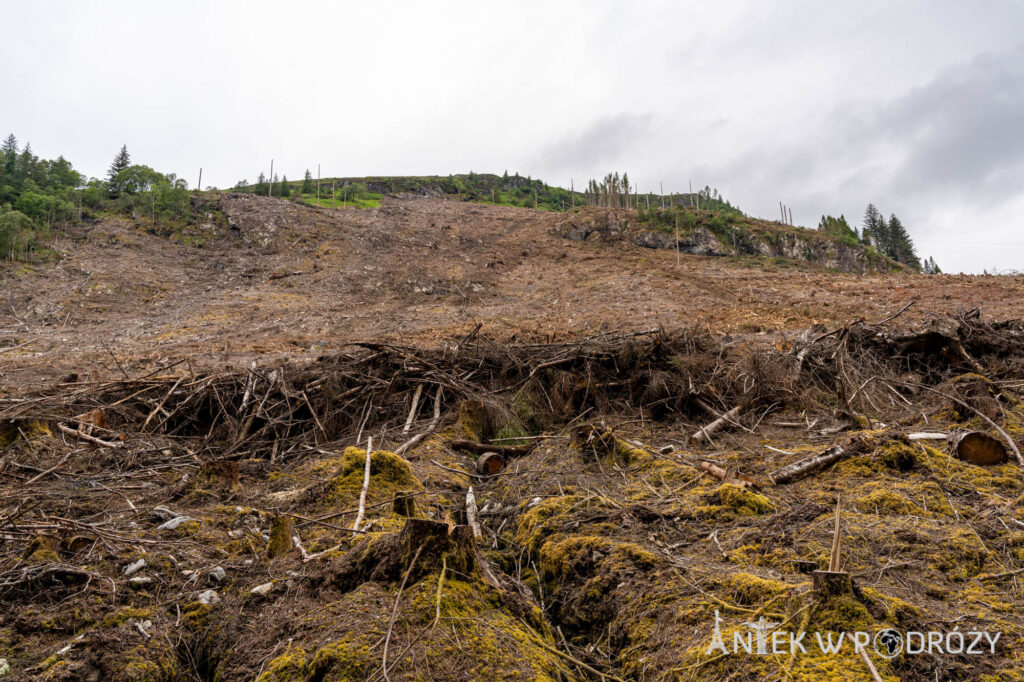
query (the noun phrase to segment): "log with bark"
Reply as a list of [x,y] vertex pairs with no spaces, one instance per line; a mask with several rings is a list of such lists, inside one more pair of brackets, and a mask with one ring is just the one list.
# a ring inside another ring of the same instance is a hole
[[743,405],[738,405],[719,417],[709,424],[700,429],[692,435],[692,439],[697,442],[704,442],[710,440],[710,436],[727,424],[735,422],[735,418],[739,415],[742,409]]
[[839,445],[827,449],[823,452],[813,456],[785,466],[768,475],[773,484],[781,484],[788,483],[819,469],[829,466],[851,455],[852,451]]
[[733,469],[724,469],[708,461],[701,461],[698,466],[699,470],[714,476],[724,483],[728,483],[743,488],[751,487],[755,488],[760,485],[758,480],[745,474],[738,472]]

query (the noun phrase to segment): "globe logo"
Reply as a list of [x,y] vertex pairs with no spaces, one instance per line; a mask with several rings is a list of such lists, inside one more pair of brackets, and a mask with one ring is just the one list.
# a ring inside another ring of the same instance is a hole
[[901,634],[894,629],[887,628],[878,631],[874,637],[873,642],[873,646],[877,654],[888,659],[893,658],[901,652],[903,647],[903,638]]

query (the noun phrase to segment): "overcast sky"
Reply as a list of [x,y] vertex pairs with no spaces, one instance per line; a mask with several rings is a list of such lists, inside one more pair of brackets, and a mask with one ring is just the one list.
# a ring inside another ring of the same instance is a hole
[[614,170],[627,171],[643,190],[681,191],[710,184],[751,215],[776,218],[780,199],[791,207],[796,224],[814,226],[822,213],[843,214],[859,223],[867,202],[902,218],[923,256],[932,255],[947,272],[1024,268],[1024,3],[1018,2],[624,2],[237,2],[12,2],[1,2],[0,136],[11,132],[45,158],[62,154],[86,175],[101,176],[123,142],[136,162],[184,176],[194,185],[201,165],[204,185],[226,187],[274,168],[294,180],[321,163],[323,176],[516,171],[563,186]]

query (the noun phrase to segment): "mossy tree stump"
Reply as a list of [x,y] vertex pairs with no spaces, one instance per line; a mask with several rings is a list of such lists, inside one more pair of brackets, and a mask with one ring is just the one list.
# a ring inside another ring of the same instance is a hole
[[270,531],[270,537],[267,548],[267,555],[268,559],[273,559],[286,554],[294,549],[294,543],[292,535],[293,522],[292,517],[284,515],[278,515],[272,521]]

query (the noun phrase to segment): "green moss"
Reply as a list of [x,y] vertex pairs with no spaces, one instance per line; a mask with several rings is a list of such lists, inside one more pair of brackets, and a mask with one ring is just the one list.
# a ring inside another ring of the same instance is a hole
[[566,517],[583,502],[584,498],[578,495],[566,495],[547,498],[528,510],[520,516],[515,537],[516,543],[534,553],[538,552],[544,541],[547,537],[561,528]]
[[884,594],[879,591],[869,587],[862,587],[861,592],[865,600],[874,605],[879,605],[884,612],[884,619],[891,624],[906,628],[918,622],[924,618],[924,612],[918,607],[904,600]]
[[271,660],[262,674],[257,678],[257,682],[301,682],[307,678],[308,657],[306,651],[301,648],[290,645],[284,653]]
[[941,541],[935,551],[929,553],[930,565],[944,573],[950,580],[964,581],[980,573],[985,566],[989,553],[974,532],[961,528],[956,528],[949,536]]
[[308,678],[328,682],[356,682],[366,679],[371,669],[380,664],[378,657],[374,655],[366,638],[351,634],[319,649],[312,658],[307,667]]
[[106,628],[114,628],[122,626],[130,619],[141,621],[149,619],[151,620],[154,616],[152,609],[126,606],[113,613],[106,616],[101,622],[101,627]]
[[924,512],[920,507],[909,500],[904,496],[883,486],[879,486],[867,494],[857,499],[854,504],[857,510],[865,513],[883,516],[906,515],[923,516]]
[[860,601],[852,594],[847,593],[832,596],[822,601],[816,610],[811,625],[812,630],[822,632],[836,632],[871,631],[874,621],[866,605]]
[[760,604],[772,598],[789,591],[792,587],[784,583],[774,580],[764,578],[750,573],[741,572],[729,575],[723,582],[724,591],[732,600],[741,605],[751,605]]
[[917,460],[918,451],[907,442],[895,440],[884,444],[878,448],[876,455],[877,461],[884,466],[890,469],[894,469],[900,471],[906,471],[914,467]]
[[56,550],[58,545],[57,538],[50,536],[37,536],[31,541],[23,554],[24,561],[29,564],[42,564],[55,563],[60,561],[60,557]]
[[[402,492],[421,491],[423,487],[414,475],[408,462],[400,456],[388,451],[374,451],[370,456],[371,472],[370,482],[367,493],[368,505],[394,499],[396,493]],[[362,488],[366,455],[366,450],[349,447],[344,452],[341,467],[329,483],[324,501],[326,505],[347,507],[358,502]]]
[[559,540],[550,540],[542,546],[540,566],[543,576],[547,579],[567,580],[576,575],[589,575],[596,564],[601,564],[603,568],[653,568],[657,563],[657,556],[633,543],[617,541],[602,537],[583,535],[575,535]]
[[293,521],[291,516],[283,515],[279,515],[272,520],[270,531],[270,537],[267,548],[267,558],[272,559],[281,556],[291,551],[294,547],[292,536]]
[[204,630],[210,626],[210,618],[213,608],[209,605],[197,601],[187,604],[182,611],[182,623],[189,629],[194,632],[198,632]]
[[708,518],[716,517],[723,521],[731,520],[736,516],[756,516],[774,512],[776,507],[768,498],[748,488],[729,484],[722,484],[711,492],[706,498],[711,504],[700,506],[694,510],[694,514],[699,517]]
[[0,449],[4,448],[20,438],[24,435],[25,438],[30,439],[42,436],[49,436],[53,434],[47,422],[36,420],[28,420],[26,421],[11,421],[0,424]]

